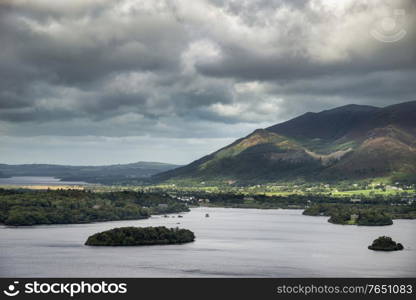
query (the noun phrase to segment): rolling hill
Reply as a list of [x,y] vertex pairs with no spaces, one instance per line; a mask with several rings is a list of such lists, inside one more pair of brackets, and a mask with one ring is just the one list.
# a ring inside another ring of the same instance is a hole
[[356,180],[372,178],[387,177],[393,180],[416,180],[416,100],[382,108],[358,105],[348,105],[316,113],[309,112],[288,121],[263,129],[259,129],[227,146],[188,165],[152,176],[157,181],[168,181],[172,182],[189,181],[236,182],[241,184],[267,182],[290,181],[299,179],[317,181],[346,180]]
[[176,165],[154,162],[139,162],[135,163],[101,166],[74,166],[62,165],[40,164],[30,164],[16,165],[0,164],[0,176],[4,177],[21,176],[47,176],[56,177],[66,181],[83,181],[93,183],[113,184],[120,183],[131,183],[142,180],[144,178],[148,178],[153,175],[162,172],[178,167],[178,165]]

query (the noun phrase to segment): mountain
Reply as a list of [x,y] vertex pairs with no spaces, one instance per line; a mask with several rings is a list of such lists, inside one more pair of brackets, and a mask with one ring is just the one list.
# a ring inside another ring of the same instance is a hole
[[148,178],[153,175],[162,172],[178,167],[178,165],[169,164],[154,162],[139,162],[135,163],[101,166],[72,166],[62,165],[40,164],[32,164],[14,165],[0,164],[0,177],[25,176],[50,176],[59,178],[65,181],[82,181],[94,183],[114,184],[117,183],[133,183],[136,181],[140,181],[144,178]]
[[289,181],[300,179],[316,181],[351,180],[385,177],[395,180],[416,180],[416,100],[382,108],[359,105],[348,105],[316,113],[309,112],[288,121],[263,129],[259,129],[227,146],[188,165],[156,175],[152,178],[159,181],[200,181],[250,183]]

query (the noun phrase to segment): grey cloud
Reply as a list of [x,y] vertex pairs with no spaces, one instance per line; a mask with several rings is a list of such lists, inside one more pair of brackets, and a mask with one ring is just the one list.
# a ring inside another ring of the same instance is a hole
[[[344,13],[340,15],[334,15],[322,8],[317,10],[315,5],[310,5],[319,1],[302,2],[302,11],[295,8],[287,8],[288,2],[277,1],[278,5],[267,5],[260,1],[249,1],[250,5],[243,1],[241,5],[230,2],[239,9],[229,10],[233,15],[239,17],[242,28],[254,32],[259,32],[257,41],[255,36],[250,38],[250,34],[242,34],[238,40],[228,32],[219,33],[214,31],[208,31],[219,47],[222,55],[214,62],[198,62],[196,66],[199,71],[207,76],[239,78],[243,80],[292,80],[330,75],[334,76],[353,75],[357,74],[361,75],[377,71],[412,70],[416,69],[416,54],[412,49],[416,41],[416,4],[412,1],[390,1],[392,14],[395,7],[402,8],[406,13],[403,28],[408,29],[405,38],[395,43],[382,43],[373,38],[370,34],[371,29],[385,18],[378,15],[381,11],[380,1],[354,2],[346,8]],[[259,47],[262,43],[262,32],[265,28],[270,32],[267,37],[267,43],[265,48]],[[281,10],[286,10],[287,18],[276,17]],[[253,19],[266,24],[260,27]],[[226,0],[225,7],[230,6]],[[331,54],[339,57],[331,58]]]
[[309,79],[301,79],[294,81],[281,83],[277,81],[269,82],[268,91],[273,94],[290,95],[291,98],[298,97],[308,97],[311,99],[327,97],[338,97],[344,101],[364,103],[382,106],[395,102],[403,102],[411,100],[415,97],[414,82],[413,78],[416,76],[416,71],[401,70],[403,71],[398,71],[376,72],[360,76],[352,75],[346,75],[342,77],[325,76]]

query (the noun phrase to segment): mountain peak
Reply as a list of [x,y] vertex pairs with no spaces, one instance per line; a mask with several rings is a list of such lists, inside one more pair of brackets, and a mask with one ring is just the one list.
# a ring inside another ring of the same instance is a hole
[[306,113],[298,117],[282,123],[267,128],[267,130],[286,136],[289,136],[302,139],[318,138],[328,140],[337,140],[369,118],[372,114],[380,109],[376,107],[363,105],[350,104],[316,113]]
[[328,113],[333,112],[331,113],[338,112],[352,112],[371,111],[375,111],[381,108],[378,107],[366,105],[350,104],[342,106],[338,107],[336,107],[331,109],[325,110],[319,113]]
[[392,176],[396,174],[411,174],[416,172],[416,125],[414,116],[416,115],[416,101],[380,108],[372,106],[351,104],[315,113],[310,112],[285,122],[263,129],[259,129],[227,146],[186,166],[169,171],[156,176],[160,180],[178,180],[223,181],[232,180],[241,183],[284,181],[298,179],[317,180],[371,178]]

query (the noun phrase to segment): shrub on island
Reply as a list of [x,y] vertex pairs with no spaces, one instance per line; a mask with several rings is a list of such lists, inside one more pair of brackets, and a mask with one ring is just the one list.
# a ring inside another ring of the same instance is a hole
[[94,246],[129,246],[152,245],[181,244],[195,241],[195,237],[193,232],[187,229],[171,228],[167,228],[163,226],[158,227],[126,227],[116,228],[91,235],[86,241],[85,245]]
[[379,251],[390,251],[403,250],[404,248],[402,244],[401,243],[397,243],[390,238],[392,237],[382,236],[373,241],[372,245],[368,246],[369,249]]

